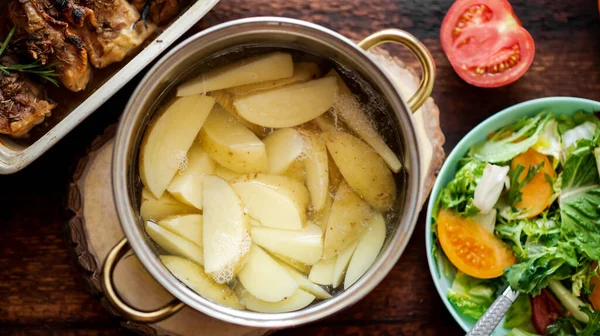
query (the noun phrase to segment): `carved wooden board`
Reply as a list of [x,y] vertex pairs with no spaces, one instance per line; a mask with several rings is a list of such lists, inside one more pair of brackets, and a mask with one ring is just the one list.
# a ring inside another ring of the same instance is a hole
[[[100,283],[100,266],[111,248],[124,236],[118,220],[113,200],[111,176],[111,168],[113,141],[116,126],[112,125],[92,143],[88,152],[77,164],[69,192],[69,207],[75,214],[69,223],[73,244],[79,263],[86,271],[85,279],[92,293],[102,295]],[[190,308],[186,308],[167,320],[151,325],[126,321],[121,322],[124,327],[140,334],[151,335],[195,335],[201,329],[203,334],[219,336],[237,335],[256,336],[268,334],[268,330],[240,326],[226,323],[207,316]],[[123,299],[133,306],[146,311],[161,306],[171,300],[172,296],[153,279],[133,254],[125,256],[117,266],[114,275],[115,287]],[[440,168],[444,157],[442,146],[444,142],[444,136],[439,126],[439,110],[430,97],[423,107],[413,115],[418,130],[420,151],[422,155],[425,194],[421,202],[422,206],[435,180],[435,175]],[[408,99],[418,86],[418,78],[413,71],[405,67],[400,60],[390,57],[388,53],[382,50],[373,52],[374,59],[391,74],[404,98]],[[102,297],[105,307],[112,311],[106,300]]]

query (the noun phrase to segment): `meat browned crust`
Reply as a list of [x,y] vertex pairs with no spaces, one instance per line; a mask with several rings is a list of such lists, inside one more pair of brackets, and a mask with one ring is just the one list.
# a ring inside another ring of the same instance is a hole
[[178,13],[179,0],[131,0],[132,4],[143,14],[144,18],[149,15],[150,20],[160,25],[169,21]]
[[64,86],[74,92],[84,90],[91,78],[91,69],[88,62],[88,55],[83,42],[77,35],[72,32],[68,24],[55,18],[46,11],[53,7],[47,0],[9,0],[8,8],[10,17],[17,30],[19,36],[37,36],[36,39],[46,41],[44,52],[40,54],[38,49],[33,48],[27,51],[32,59],[54,64],[59,79]]
[[[0,71],[0,134],[6,134],[11,136],[18,137],[25,135],[30,129],[44,120],[44,118],[50,115],[51,111],[56,105],[44,99],[44,94],[41,86],[29,80],[22,75],[16,73],[6,74]],[[0,62],[5,65],[12,63],[11,59],[4,57]]]

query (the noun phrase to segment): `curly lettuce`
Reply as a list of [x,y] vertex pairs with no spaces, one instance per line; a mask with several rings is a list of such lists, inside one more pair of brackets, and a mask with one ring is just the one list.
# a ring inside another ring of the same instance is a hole
[[497,296],[499,291],[505,286],[505,282],[500,279],[483,280],[471,277],[461,272],[458,272],[453,282],[452,286],[447,293],[447,297],[451,303],[458,311],[464,315],[475,319],[479,319],[494,301]]
[[454,179],[443,189],[436,203],[438,203],[434,212],[437,215],[440,206],[446,209],[452,210],[459,215],[464,216],[471,217],[479,213],[480,209],[473,204],[475,191],[477,185],[482,178],[486,163],[476,160],[468,160],[457,172]]

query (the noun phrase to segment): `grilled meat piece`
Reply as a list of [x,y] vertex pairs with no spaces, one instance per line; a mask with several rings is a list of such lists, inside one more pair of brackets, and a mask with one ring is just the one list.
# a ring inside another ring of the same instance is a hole
[[178,12],[179,0],[131,0],[132,4],[142,13],[141,19],[146,20],[148,16],[152,21],[159,25],[167,22],[175,16]]
[[[157,27],[153,24],[146,25],[137,22],[140,13],[127,0],[53,0],[57,8],[76,26],[76,30],[83,42],[88,52],[89,58],[93,66],[101,68],[122,60],[144,41]],[[93,14],[87,14],[86,10]]]
[[[17,137],[25,135],[32,127],[42,122],[44,118],[50,115],[51,111],[56,105],[44,99],[44,94],[41,85],[34,83],[21,74],[15,73],[6,74],[0,71],[0,134],[5,134]],[[4,65],[8,65],[15,62],[11,59],[5,56],[0,62]]]
[[[81,39],[71,31],[68,23],[58,20],[47,12],[53,6],[46,0],[9,0],[9,14],[12,21],[15,25],[20,36],[29,35],[37,35],[51,46],[51,52],[44,55],[48,62],[55,65],[59,80],[68,89],[76,92],[85,89],[91,77],[91,69],[88,63],[88,54]],[[28,53],[34,59],[41,59],[37,50],[33,50]]]

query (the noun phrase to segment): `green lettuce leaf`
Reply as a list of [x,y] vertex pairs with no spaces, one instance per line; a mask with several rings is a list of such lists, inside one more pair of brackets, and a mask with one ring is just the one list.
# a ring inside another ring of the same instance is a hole
[[485,312],[493,302],[497,296],[499,290],[505,286],[505,281],[501,279],[492,279],[484,280],[471,277],[461,272],[458,272],[453,282],[452,287],[448,289],[447,296],[452,305],[462,314],[475,319],[479,319]]
[[545,333],[550,336],[600,336],[600,310],[591,311],[588,307],[583,306],[579,309],[589,317],[589,322],[586,324],[581,323],[571,316],[560,318],[546,328]]
[[504,327],[508,329],[515,328],[526,325],[530,322],[532,313],[531,307],[531,303],[530,299],[528,295],[520,295],[517,299],[511,306],[508,311],[505,318]]
[[600,310],[596,310],[592,312],[587,306],[581,306],[580,309],[583,312],[589,317],[589,321],[583,329],[579,332],[578,336],[596,336],[600,335]]
[[534,117],[524,118],[512,125],[505,127],[494,133],[490,139],[483,143],[474,146],[471,150],[470,155],[479,160],[492,163],[505,162],[524,152],[537,143],[540,134],[548,122],[554,119],[552,114],[543,112]]
[[527,331],[520,328],[514,328],[505,336],[539,336],[539,334],[532,332]]
[[455,177],[442,191],[437,201],[436,209],[434,209],[434,215],[438,213],[440,207],[453,210],[459,215],[471,217],[479,213],[479,209],[473,204],[474,195],[476,187],[483,174],[486,164],[478,160],[468,160],[458,171]]

